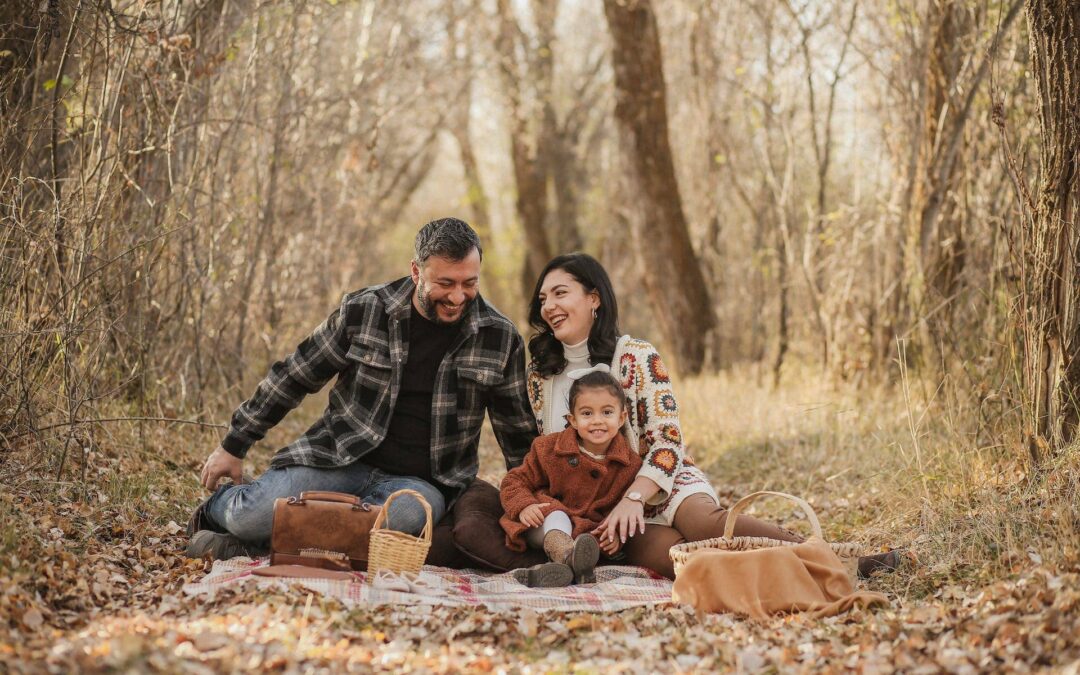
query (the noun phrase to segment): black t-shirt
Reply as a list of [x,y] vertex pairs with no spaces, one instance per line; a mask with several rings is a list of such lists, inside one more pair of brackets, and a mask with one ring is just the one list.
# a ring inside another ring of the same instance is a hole
[[448,325],[436,323],[427,319],[412,304],[408,330],[408,353],[402,376],[401,386],[386,436],[380,445],[362,457],[360,461],[391,474],[417,477],[439,487],[432,474],[430,448],[433,388],[438,369],[459,331],[459,324]]

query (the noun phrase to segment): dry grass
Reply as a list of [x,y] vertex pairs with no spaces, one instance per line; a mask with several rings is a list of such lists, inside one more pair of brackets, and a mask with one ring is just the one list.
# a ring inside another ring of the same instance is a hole
[[[817,372],[797,372],[779,391],[756,383],[749,372],[735,372],[685,381],[678,389],[687,441],[694,456],[718,486],[733,497],[758,489],[775,489],[806,497],[818,511],[828,537],[861,541],[871,548],[909,546],[921,561],[916,575],[894,577],[895,591],[918,596],[937,590],[942,584],[1007,577],[1018,565],[1039,560],[1073,566],[1080,548],[1080,446],[1068,450],[1040,476],[1027,476],[1023,455],[1008,432],[1009,419],[999,409],[981,414],[963,408],[962,397],[952,396],[947,387],[908,382],[869,390],[826,383]],[[1003,437],[995,443],[985,440],[994,433]],[[779,515],[792,514],[785,505]]]

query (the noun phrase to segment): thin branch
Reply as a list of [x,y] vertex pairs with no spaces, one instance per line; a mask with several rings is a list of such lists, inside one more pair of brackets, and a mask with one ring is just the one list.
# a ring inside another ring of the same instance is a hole
[[229,425],[210,423],[193,420],[174,418],[138,416],[122,417],[87,419],[77,419],[37,428],[31,431],[27,431],[8,437],[8,440],[15,440],[30,435],[59,428],[71,427],[80,425],[123,422],[158,422],[184,424],[221,430],[229,430]]

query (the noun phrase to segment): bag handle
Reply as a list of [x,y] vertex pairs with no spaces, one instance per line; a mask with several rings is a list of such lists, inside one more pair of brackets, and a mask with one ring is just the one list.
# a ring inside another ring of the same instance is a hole
[[820,539],[824,539],[820,523],[814,510],[808,502],[796,496],[786,493],[771,491],[758,491],[747,495],[740,499],[728,509],[728,516],[725,520],[724,538],[731,539],[734,533],[734,529],[737,517],[750,503],[763,496],[775,496],[787,499],[796,503],[806,515],[811,526],[813,535]]
[[372,531],[380,529],[385,523],[391,502],[400,495],[408,495],[413,497],[419,501],[425,512],[426,516],[426,523],[420,535],[423,540],[430,542],[432,538],[432,514],[431,507],[423,496],[419,492],[409,489],[401,489],[391,494],[384,502],[381,509],[377,515],[374,523],[372,527]]
[[301,503],[307,501],[319,501],[349,504],[356,507],[360,507],[365,506],[360,498],[354,495],[344,493],[328,491],[305,491],[300,494],[299,501],[294,503]]

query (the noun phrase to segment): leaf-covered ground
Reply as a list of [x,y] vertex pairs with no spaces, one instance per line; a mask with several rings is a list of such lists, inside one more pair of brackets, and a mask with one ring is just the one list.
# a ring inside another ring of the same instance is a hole
[[[483,610],[355,608],[297,589],[276,592],[235,586],[211,598],[187,598],[179,587],[205,574],[204,562],[182,558],[184,518],[200,496],[193,476],[216,436],[191,430],[147,427],[140,436],[116,430],[76,439],[84,451],[57,482],[55,459],[16,446],[3,455],[0,530],[0,663],[10,672],[135,671],[139,672],[356,671],[676,672],[714,670],[971,672],[1077,670],[1080,664],[1080,568],[1077,561],[1077,470],[1069,457],[1036,479],[1025,475],[1007,455],[968,451],[951,429],[913,420],[933,419],[935,409],[900,406],[887,392],[837,394],[811,389],[768,392],[745,380],[713,379],[688,383],[682,397],[688,440],[727,498],[766,486],[811,497],[831,537],[909,546],[920,562],[903,572],[868,582],[894,601],[889,609],[817,621],[792,616],[758,624],[725,616],[703,616],[675,606],[610,614],[494,614]],[[799,517],[788,506],[772,504],[758,513],[800,527]],[[487,478],[499,476],[497,454],[488,442],[483,459]],[[277,433],[280,442],[303,426],[304,414]],[[263,450],[255,464],[263,466],[270,452]]]

